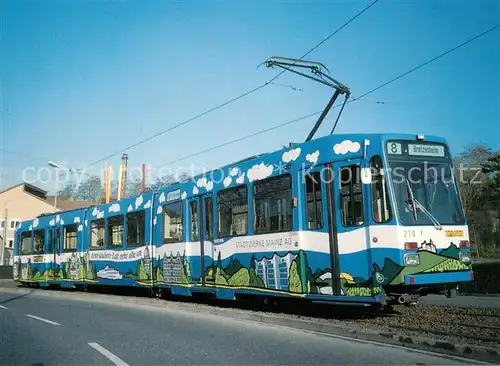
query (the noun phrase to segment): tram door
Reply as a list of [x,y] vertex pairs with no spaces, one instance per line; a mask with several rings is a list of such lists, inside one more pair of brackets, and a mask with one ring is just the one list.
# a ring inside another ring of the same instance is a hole
[[57,280],[60,278],[56,275],[62,270],[58,261],[60,261],[59,258],[58,258],[61,252],[61,244],[62,246],[61,237],[61,230],[60,226],[55,228],[51,228],[52,231],[53,229],[53,259],[52,263],[53,275],[53,280]]
[[332,256],[332,266],[335,270],[332,274],[332,289],[334,294],[341,295],[342,291],[341,281],[351,280],[350,269],[344,265],[338,254],[360,252],[356,267],[357,275],[364,271],[368,271],[370,267],[369,248],[367,241],[367,229],[366,225],[364,197],[365,186],[362,182],[362,159],[350,159],[345,161],[335,162],[325,168],[325,180],[327,187],[327,198],[330,245]]
[[[192,198],[189,202],[190,227],[189,238],[190,243],[193,247],[189,248],[189,255],[192,259],[191,267],[195,272],[190,274],[193,277],[198,278],[197,273],[199,269],[200,272],[200,282],[203,287],[205,284],[205,278],[204,274],[206,249],[205,246],[206,241],[205,224],[205,202],[206,196],[202,195],[199,195]],[[197,260],[199,257],[199,263]]]
[[48,229],[48,248],[47,252],[50,258],[49,260],[50,262],[49,268],[50,270],[50,275],[48,279],[49,280],[55,280],[55,276],[56,254],[56,238],[55,236],[56,230],[53,226]]
[[336,168],[331,164],[326,164],[308,168],[302,172],[304,178],[306,208],[305,209],[307,230],[326,232],[328,235],[328,243],[322,241],[322,245],[326,245],[330,253],[329,264],[325,263],[323,264],[331,269],[322,275],[322,279],[326,284],[320,290],[320,294],[331,295],[341,295],[340,279],[338,241],[339,243],[337,218],[338,214],[338,209],[336,209],[335,184],[335,174]]

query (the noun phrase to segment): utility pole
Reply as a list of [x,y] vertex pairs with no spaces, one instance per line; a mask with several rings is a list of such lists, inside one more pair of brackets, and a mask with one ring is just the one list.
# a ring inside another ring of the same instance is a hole
[[[58,182],[58,178],[57,175],[59,171],[60,166],[57,164],[49,160],[48,165],[54,168],[56,173],[56,182]],[[56,192],[55,192],[53,208],[54,213],[57,212],[57,204],[58,192],[57,190],[58,188],[56,184]]]
[[0,250],[0,266],[3,266],[4,264],[4,257],[5,247],[7,235],[8,214],[8,210],[9,209],[5,208],[4,213],[4,223],[2,243]]

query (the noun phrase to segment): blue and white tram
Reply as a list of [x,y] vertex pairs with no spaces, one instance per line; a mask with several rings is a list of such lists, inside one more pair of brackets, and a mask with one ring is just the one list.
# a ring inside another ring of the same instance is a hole
[[274,152],[257,156],[152,192],[84,209],[45,215],[20,224],[16,233],[14,279],[26,285],[51,286],[109,285],[166,288],[174,294],[191,295],[198,292],[211,293],[220,298],[233,299],[240,295],[295,297],[323,301],[370,303],[382,303],[388,300],[408,301],[416,296],[444,292],[473,279],[468,230],[458,191],[449,148],[443,138],[393,134],[328,135]]

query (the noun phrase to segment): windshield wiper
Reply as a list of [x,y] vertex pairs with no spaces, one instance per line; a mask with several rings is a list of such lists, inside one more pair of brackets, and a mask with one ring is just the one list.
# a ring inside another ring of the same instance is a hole
[[415,221],[419,220],[418,219],[417,214],[417,206],[430,219],[434,226],[437,230],[442,230],[442,226],[436,218],[414,197],[414,194],[410,184],[407,178],[406,179],[406,184],[409,195],[410,201],[412,205],[414,216]]
[[406,185],[408,194],[410,201],[412,209],[415,222],[419,221],[418,220],[417,210],[416,205],[416,200],[415,200],[413,191],[407,178],[405,178]]
[[431,220],[436,229],[441,230],[442,230],[442,226],[436,218],[431,213],[431,212],[426,209],[418,200],[414,199],[414,202],[420,207],[421,211],[425,213]]

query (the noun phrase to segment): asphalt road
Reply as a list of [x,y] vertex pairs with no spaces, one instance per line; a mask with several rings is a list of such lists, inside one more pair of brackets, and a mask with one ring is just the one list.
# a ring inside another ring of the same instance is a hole
[[355,365],[368,364],[372,365],[403,364],[418,365],[461,364],[455,360],[402,348],[335,338],[313,333],[210,315],[160,307],[134,304],[119,304],[110,296],[109,302],[97,302],[87,298],[78,300],[56,296],[0,292],[0,365],[140,365],[197,364],[252,365],[273,364],[308,365]]

